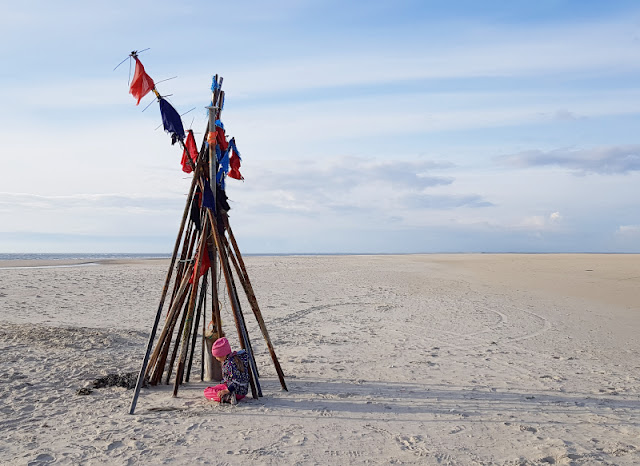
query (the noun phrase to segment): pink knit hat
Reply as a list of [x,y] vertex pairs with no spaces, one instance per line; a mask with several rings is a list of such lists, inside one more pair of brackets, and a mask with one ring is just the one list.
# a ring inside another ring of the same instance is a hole
[[213,343],[211,352],[214,357],[225,357],[231,353],[231,348],[230,344],[226,338],[223,337],[218,339]]

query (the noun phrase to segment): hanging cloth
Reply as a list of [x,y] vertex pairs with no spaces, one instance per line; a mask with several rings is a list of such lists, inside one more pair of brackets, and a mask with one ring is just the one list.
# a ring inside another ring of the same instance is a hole
[[[188,133],[183,152],[181,163],[183,172],[187,173],[191,173],[196,165],[198,154],[197,148],[194,136],[192,130],[188,130]],[[190,159],[192,163],[188,163]]]
[[202,205],[207,208],[215,212],[215,201],[214,196],[209,183],[206,179],[203,179],[203,184],[204,188],[202,201]]
[[225,190],[225,172],[224,172],[222,167],[220,167],[216,175],[216,182],[219,187],[223,190]]
[[181,118],[177,111],[163,98],[159,97],[160,110],[165,131],[171,134],[172,141],[172,145],[179,140],[181,141],[185,139],[185,134]]
[[217,142],[220,146],[223,151],[226,151],[228,147],[228,143],[226,139],[225,133],[224,126],[220,120],[216,120],[215,124],[216,136],[216,140]]
[[244,179],[239,170],[241,161],[239,157],[234,152],[230,158],[230,170],[228,174],[229,177],[239,180],[244,180]]
[[196,265],[194,264],[192,275],[188,283],[193,283],[194,278],[198,279],[208,271],[210,267],[210,262],[208,250],[205,244],[204,249],[203,257],[202,255],[199,266],[199,270],[196,277]]
[[[229,172],[229,166],[230,162],[229,157],[229,149],[227,149],[221,154],[217,150],[217,154],[219,158],[218,160],[220,165],[220,167],[225,175]],[[216,146],[217,149],[220,146]]]
[[139,105],[142,98],[152,90],[155,86],[153,79],[146,73],[144,67],[137,57],[134,57],[136,64],[133,80],[131,81],[130,92],[137,101],[136,105]]
[[219,186],[217,186],[216,195],[217,206],[222,210],[227,211],[231,210],[228,202],[228,198],[224,190]]
[[232,154],[229,161],[230,165],[230,170],[228,174],[229,177],[239,180],[244,180],[244,179],[239,170],[241,165],[241,159],[239,151],[237,149],[235,142],[235,138],[233,138],[229,141],[229,145],[232,150]]
[[200,209],[202,201],[202,194],[199,187],[197,186],[192,200],[190,212],[190,219],[194,224],[196,229],[200,232],[201,228]]

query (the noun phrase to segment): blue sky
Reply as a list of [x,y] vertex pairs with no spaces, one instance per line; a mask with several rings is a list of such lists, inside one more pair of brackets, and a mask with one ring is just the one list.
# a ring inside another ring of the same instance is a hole
[[98,6],[85,1],[5,3],[0,21],[0,154],[0,252],[168,252],[172,248],[189,184],[179,165],[181,152],[158,126],[161,122],[157,106],[148,95],[137,108],[128,91],[128,63],[112,70],[131,50],[151,47],[140,58],[155,81],[178,76],[157,86],[181,113],[195,107],[183,120],[199,134],[204,130],[211,75],[222,74],[227,98],[222,121],[242,152],[244,182],[228,181],[232,225],[244,251],[252,253],[337,252],[640,252],[640,24],[640,5],[630,1],[550,1],[476,2],[384,1],[352,2],[291,0],[271,2],[111,2]]

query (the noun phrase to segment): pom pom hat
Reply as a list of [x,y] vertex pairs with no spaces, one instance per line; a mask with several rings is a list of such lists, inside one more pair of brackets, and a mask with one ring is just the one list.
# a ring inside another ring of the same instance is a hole
[[224,337],[218,339],[213,343],[211,352],[214,357],[225,357],[231,353],[231,347],[228,340]]

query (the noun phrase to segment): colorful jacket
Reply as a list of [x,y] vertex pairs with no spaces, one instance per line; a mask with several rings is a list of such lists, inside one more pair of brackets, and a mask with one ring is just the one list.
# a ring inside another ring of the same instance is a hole
[[222,365],[222,382],[226,384],[230,393],[234,393],[237,395],[246,395],[248,392],[249,384],[248,355],[244,349],[239,351],[230,353],[226,358]]

